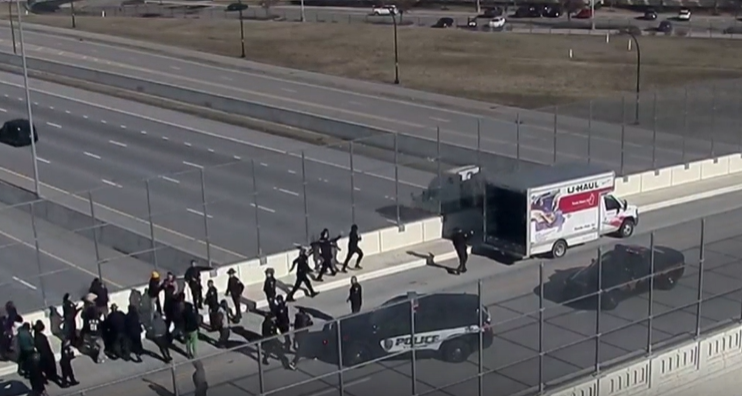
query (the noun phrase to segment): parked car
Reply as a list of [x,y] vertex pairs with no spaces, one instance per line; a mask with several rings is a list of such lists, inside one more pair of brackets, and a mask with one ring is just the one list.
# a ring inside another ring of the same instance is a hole
[[438,20],[432,27],[435,28],[449,28],[454,26],[454,19],[449,17],[443,17]]
[[660,23],[657,28],[657,31],[667,33],[671,33],[673,30],[673,26],[671,22],[666,20],[661,22]]
[[501,16],[493,18],[488,22],[488,26],[492,29],[499,29],[503,28],[506,22],[505,18]]
[[588,19],[592,18],[593,14],[591,9],[587,8],[584,8],[574,15],[574,18],[581,19]]
[[561,7],[557,6],[547,6],[544,11],[543,16],[549,18],[557,18],[561,17],[563,12],[562,11]]
[[230,12],[239,11],[243,11],[247,9],[248,9],[248,5],[243,3],[233,3],[229,4],[226,8],[226,11]]
[[645,20],[653,21],[657,19],[659,17],[658,16],[657,12],[653,9],[650,8],[645,11],[643,18]]
[[375,6],[372,10],[371,14],[377,16],[387,16],[396,15],[398,14],[398,10],[396,6],[392,5],[388,6]]
[[[0,143],[6,144],[15,147],[31,146],[31,130],[29,121],[26,119],[15,119],[5,122],[0,130]],[[33,130],[34,143],[39,141],[37,129],[34,125]]]
[[516,11],[514,15],[517,18],[537,18],[541,17],[542,13],[538,7],[532,6],[520,6]]
[[501,16],[503,15],[504,11],[501,7],[495,7],[493,8],[485,8],[482,13],[479,17],[484,18],[492,18],[496,17]]
[[677,20],[682,21],[690,21],[691,19],[691,12],[689,9],[685,8],[681,8],[678,14],[677,19]]

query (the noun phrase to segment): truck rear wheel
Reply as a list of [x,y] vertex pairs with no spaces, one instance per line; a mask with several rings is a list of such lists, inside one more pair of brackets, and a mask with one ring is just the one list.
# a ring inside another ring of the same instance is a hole
[[568,246],[565,240],[559,240],[554,243],[554,244],[552,248],[551,253],[552,258],[559,258],[564,257],[568,249]]

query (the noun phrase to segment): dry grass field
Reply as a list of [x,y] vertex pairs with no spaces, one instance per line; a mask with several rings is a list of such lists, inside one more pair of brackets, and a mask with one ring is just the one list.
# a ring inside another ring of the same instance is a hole
[[[608,44],[603,36],[490,33],[402,26],[399,30],[399,45],[401,81],[407,87],[528,108],[586,100],[633,90],[635,75],[635,52],[627,50],[628,37],[613,36]],[[325,24],[246,21],[247,57],[259,62],[353,78],[384,82],[393,81],[393,31],[391,26],[355,24]],[[715,40],[645,36],[641,38],[643,68],[642,73],[643,91],[705,80],[742,77],[742,40]],[[239,22],[232,20],[156,19],[77,17],[78,29],[177,46],[229,56],[239,56]],[[27,17],[28,22],[69,28],[69,17],[35,15]],[[571,59],[567,56],[571,48],[575,56]]]

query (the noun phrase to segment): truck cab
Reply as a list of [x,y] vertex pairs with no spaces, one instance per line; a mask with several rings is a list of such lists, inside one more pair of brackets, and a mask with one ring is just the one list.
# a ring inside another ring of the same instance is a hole
[[602,196],[601,210],[600,212],[602,217],[600,225],[600,231],[601,235],[615,235],[622,238],[627,238],[633,235],[635,228],[638,224],[639,218],[638,208],[634,205],[629,205],[625,199],[622,199],[612,194],[606,194]]

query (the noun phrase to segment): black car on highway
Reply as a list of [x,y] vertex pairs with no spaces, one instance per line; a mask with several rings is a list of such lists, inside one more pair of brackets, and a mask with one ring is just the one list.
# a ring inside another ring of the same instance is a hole
[[516,18],[540,18],[544,13],[544,6],[521,6],[516,9],[514,16]]
[[[410,293],[390,300],[374,311],[340,319],[340,334],[344,366],[349,367],[389,355],[401,354],[411,351],[413,343],[412,313],[414,308],[414,340],[416,354],[437,357],[446,362],[465,362],[479,347],[479,334],[482,333],[483,348],[489,348],[493,342],[490,314],[485,307],[480,306],[479,297],[471,294],[455,293],[440,293],[425,295]],[[337,356],[337,322],[333,322],[323,328],[322,345],[322,355],[328,357]],[[482,326],[480,326],[480,314],[482,318]]]
[[657,19],[659,17],[658,16],[657,12],[653,9],[647,9],[644,14],[643,18],[644,20],[653,21]]
[[[6,144],[15,147],[22,147],[31,145],[31,137],[32,135],[30,126],[30,122],[26,119],[16,119],[5,122],[0,130],[0,143]],[[33,143],[38,142],[38,136],[37,129],[34,125],[33,130]]]
[[570,276],[565,281],[562,296],[563,301],[577,302],[581,297],[596,298],[599,284],[598,271],[602,267],[601,285],[604,292],[601,297],[601,308],[608,310],[615,309],[623,299],[648,291],[650,286],[650,280],[654,278],[654,288],[662,290],[668,290],[673,289],[684,273],[685,267],[685,258],[682,252],[664,247],[654,247],[654,276],[650,276],[652,263],[652,250],[648,247],[629,245],[616,245],[614,249],[603,254],[600,261],[594,259],[591,265],[581,269]]

